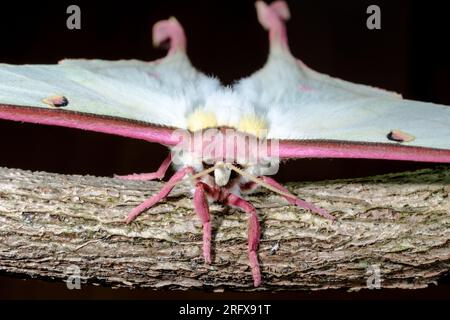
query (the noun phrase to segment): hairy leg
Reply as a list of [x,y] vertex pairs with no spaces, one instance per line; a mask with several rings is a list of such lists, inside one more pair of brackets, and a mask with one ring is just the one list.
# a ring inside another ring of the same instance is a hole
[[157,171],[150,173],[137,174],[125,175],[115,175],[114,177],[125,180],[152,180],[157,179],[161,180],[164,176],[172,161],[171,154],[169,154],[167,158],[163,161]]
[[[325,210],[312,204],[298,198],[293,195],[291,196],[293,197],[282,196],[290,203],[296,205],[304,209],[306,209],[316,213],[330,220],[334,221],[335,219],[332,215]],[[260,179],[261,179],[266,183],[286,193],[290,193],[288,190],[272,178],[265,176],[261,176]]]
[[241,193],[245,194],[249,194],[253,192],[259,188],[257,187],[261,187],[258,184],[252,181],[242,184],[239,185]]
[[171,191],[178,182],[182,180],[187,173],[193,173],[194,169],[190,167],[186,167],[176,172],[162,188],[158,194],[154,195],[133,209],[126,218],[126,222],[129,223],[135,219],[138,215],[152,206],[166,197]]
[[203,227],[203,252],[204,258],[206,263],[211,264],[211,238],[212,228],[210,220],[210,215],[206,195],[207,188],[205,188],[205,184],[201,182],[197,182],[194,194],[194,204],[195,210],[199,218],[201,219]]
[[250,265],[254,282],[254,286],[257,287],[261,284],[261,275],[260,268],[257,255],[257,250],[259,245],[260,235],[260,230],[258,218],[256,212],[256,210],[253,205],[236,195],[230,193],[227,197],[225,203],[228,205],[235,206],[241,209],[249,214],[248,246],[248,250],[249,260]]

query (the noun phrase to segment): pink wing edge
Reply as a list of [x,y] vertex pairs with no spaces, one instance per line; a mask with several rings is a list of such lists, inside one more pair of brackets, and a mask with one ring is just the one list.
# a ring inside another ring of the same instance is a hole
[[[39,124],[60,126],[116,135],[160,144],[170,147],[180,143],[180,137],[173,134],[175,128],[164,127],[151,124],[119,118],[102,116],[61,110],[53,110],[41,108],[6,105],[0,105],[0,119]],[[450,163],[450,150],[409,146],[397,144],[369,143],[342,141],[320,140],[280,140],[278,154],[281,159],[292,158],[349,158],[395,160],[442,163]]]
[[[277,155],[281,158],[350,158],[397,160],[429,162],[450,163],[450,150],[408,146],[406,145],[382,143],[372,143],[330,140],[280,140]],[[287,36],[284,21],[290,17],[288,5],[283,1],[277,1],[267,4],[262,1],[256,1],[256,7],[259,21],[264,28],[269,30],[269,38],[271,47],[276,46],[280,47],[284,50],[289,52]],[[296,59],[299,64],[306,67],[304,63]]]
[[[0,104],[0,119],[39,124],[48,125],[60,126],[116,135],[158,143],[169,147],[177,145],[180,141],[180,137],[173,135],[174,128],[166,127],[148,123],[130,120],[122,118],[105,116],[86,113],[79,113],[71,111],[54,109],[47,109],[36,107],[23,106]],[[157,22],[153,27],[153,44],[157,46],[165,40],[169,40],[170,46],[167,56],[171,55],[178,51],[185,51],[186,47],[186,40],[183,28],[175,18],[171,18]],[[165,58],[153,61],[160,64]]]
[[370,143],[343,141],[319,140],[301,140],[297,141],[291,140],[280,140],[278,154],[280,158],[350,158],[369,159],[392,160],[444,163],[450,163],[450,150],[410,146],[396,144]]
[[[180,141],[180,137],[173,135],[174,128],[165,127],[147,123],[120,118],[73,112],[62,110],[53,110],[41,108],[0,104],[0,119],[59,126],[117,135],[161,144],[169,147],[177,145]],[[280,140],[278,154],[281,159],[292,158],[352,158],[393,160],[450,163],[450,150],[408,146],[408,145],[325,140]],[[258,0],[257,5],[258,18],[271,32],[271,42],[278,43],[287,47],[287,38],[282,20],[287,19],[289,15],[286,4],[280,0],[268,5]],[[185,37],[183,29],[176,19],[162,20],[153,27],[153,37],[156,45],[166,39],[170,39],[171,47],[169,55],[179,50],[185,51]]]
[[120,118],[100,116],[92,114],[80,113],[62,110],[53,110],[35,107],[17,106],[0,104],[0,119],[39,124],[48,125],[60,126],[110,134],[131,138],[144,140],[150,142],[158,143],[167,146],[174,146],[180,142],[173,134],[174,129]]

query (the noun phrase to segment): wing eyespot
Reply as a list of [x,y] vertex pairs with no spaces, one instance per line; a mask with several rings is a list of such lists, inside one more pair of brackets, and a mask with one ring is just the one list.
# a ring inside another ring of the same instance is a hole
[[387,139],[396,142],[401,142],[399,143],[405,142],[409,142],[415,140],[415,137],[412,135],[408,133],[398,130],[392,130],[386,135]]
[[42,100],[42,102],[52,107],[54,107],[58,108],[67,106],[69,103],[68,99],[64,96],[60,95],[56,96],[51,96]]

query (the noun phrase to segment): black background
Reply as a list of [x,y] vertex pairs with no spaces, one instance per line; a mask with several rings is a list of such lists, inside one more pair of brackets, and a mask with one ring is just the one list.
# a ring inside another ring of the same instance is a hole
[[[223,83],[228,84],[261,68],[267,58],[268,48],[267,34],[257,22],[253,1],[146,1],[109,2],[100,1],[1,2],[0,7],[0,62],[13,64],[54,63],[63,58],[87,58],[152,60],[163,56],[166,52],[151,47],[151,26],[157,21],[174,15],[184,27],[188,40],[188,53],[195,67],[206,73],[216,75]],[[288,24],[289,43],[293,54],[318,71],[351,81],[380,87],[401,93],[407,98],[450,105],[450,23],[445,1],[348,1],[301,0],[289,2],[292,17]],[[0,166],[72,174],[110,175],[153,171],[165,157],[168,151],[162,146],[124,138],[63,128],[0,121]],[[438,286],[416,291],[393,290],[365,291],[358,293],[347,293],[343,291],[283,293],[273,295],[232,293],[216,294],[193,291],[183,292],[154,292],[146,290],[112,290],[88,286],[77,292],[67,290],[64,283],[51,283],[34,280],[24,281],[5,275],[0,277],[0,298],[267,298],[335,298],[354,299],[371,297],[378,298],[448,298],[449,282],[448,277],[443,279]],[[435,164],[392,161],[360,160],[306,159],[291,161],[281,168],[277,178],[281,181],[316,180],[353,177],[431,167]],[[371,4],[380,5],[382,15],[382,30],[368,30],[366,26],[366,8]],[[67,30],[66,25],[66,9],[71,3],[81,6],[81,30]]]

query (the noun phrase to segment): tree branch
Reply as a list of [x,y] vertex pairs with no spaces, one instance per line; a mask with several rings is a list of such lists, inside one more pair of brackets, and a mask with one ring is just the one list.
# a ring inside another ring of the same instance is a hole
[[[80,269],[83,282],[100,283],[112,286],[163,288],[193,288],[253,290],[247,255],[247,217],[245,213],[215,204],[211,205],[213,220],[213,263],[209,266],[204,264],[201,251],[202,241],[201,223],[194,213],[188,185],[176,187],[167,201],[162,202],[142,215],[129,226],[123,222],[128,211],[161,188],[160,182],[136,182],[88,176],[74,176],[0,168],[0,270],[7,273],[42,278],[67,279],[67,266],[77,265]],[[420,288],[436,281],[450,269],[450,197],[450,167],[439,168],[350,180],[340,180],[315,183],[293,183],[288,186],[293,193],[331,211],[339,221],[333,224],[317,216],[289,205],[277,195],[263,192],[247,197],[255,205],[262,222],[262,235],[259,256],[262,265],[263,285],[259,290],[348,288],[354,290],[365,288],[371,273],[380,271],[381,287],[398,288]]]

